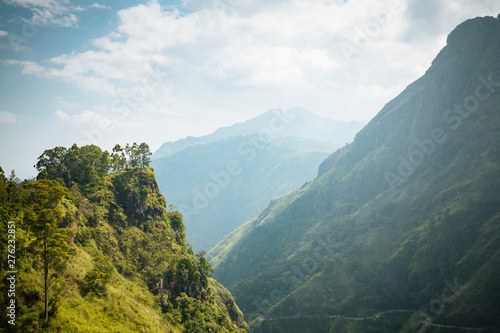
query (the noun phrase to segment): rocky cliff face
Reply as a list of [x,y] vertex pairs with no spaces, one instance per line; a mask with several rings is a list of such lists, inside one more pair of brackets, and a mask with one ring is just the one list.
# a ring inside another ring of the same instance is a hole
[[167,212],[166,207],[166,202],[158,187],[154,173],[144,172],[137,172],[138,169],[123,173],[113,176],[111,182],[114,188],[116,199],[116,204],[123,208],[123,211],[127,216],[132,225],[139,226],[149,219],[156,218],[161,218],[165,216]]

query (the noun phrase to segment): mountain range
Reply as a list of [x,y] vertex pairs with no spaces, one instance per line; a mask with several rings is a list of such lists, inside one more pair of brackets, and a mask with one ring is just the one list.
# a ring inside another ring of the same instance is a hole
[[470,19],[456,27],[447,38],[447,43],[425,74],[387,104],[356,136],[353,142],[338,150],[323,161],[314,180],[272,201],[261,213],[229,235],[208,253],[216,276],[235,296],[250,325],[251,332],[439,332],[498,331],[500,324],[500,114],[500,19],[491,17]]
[[294,107],[285,111],[278,109],[272,109],[256,117],[241,123],[236,123],[230,126],[217,129],[215,132],[201,137],[189,137],[171,142],[165,142],[152,156],[153,160],[170,156],[188,147],[196,145],[215,142],[235,136],[243,136],[261,133],[263,135],[271,138],[286,137],[293,137],[305,139],[314,140],[325,143],[329,143],[334,147],[341,147],[346,143],[351,141],[356,133],[361,129],[364,124],[356,121],[345,122],[321,117],[300,107]]
[[187,238],[195,250],[208,250],[226,236],[258,213],[274,198],[290,191],[313,179],[320,164],[330,153],[351,140],[363,124],[356,122],[345,123],[320,117],[301,108],[294,108],[287,110],[270,110],[253,119],[220,129],[209,135],[197,138],[189,137],[180,141],[164,143],[154,155],[152,163],[160,186],[168,202],[176,206],[183,215],[187,231]]

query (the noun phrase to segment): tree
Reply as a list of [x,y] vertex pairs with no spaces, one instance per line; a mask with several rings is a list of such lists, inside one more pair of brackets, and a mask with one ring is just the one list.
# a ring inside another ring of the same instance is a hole
[[122,160],[123,166],[122,164],[123,168],[127,168],[128,167],[127,160],[126,149],[121,149],[121,148],[120,146],[121,152],[120,150],[120,155]]
[[67,151],[61,163],[65,165],[68,171],[68,178],[66,182],[66,187],[71,187],[75,183],[81,183],[81,175],[85,172],[82,169],[82,161],[80,155],[80,148],[74,143]]
[[103,151],[98,147],[94,145],[87,145],[80,148],[74,143],[69,149],[62,147],[57,147],[53,149],[45,151],[38,159],[36,167],[39,172],[37,179],[44,179],[55,180],[60,182],[64,182],[68,188],[75,184],[81,184],[83,185],[93,183],[97,181],[109,173],[110,165],[110,155],[108,151]]
[[11,174],[8,178],[2,173],[0,173],[0,211],[2,208],[9,212],[10,217],[16,216],[19,211],[22,210],[26,192],[22,186],[22,182],[15,174],[14,170],[12,169]]
[[118,153],[114,153],[113,155],[112,153],[110,164],[111,170],[114,172],[118,172],[116,171],[122,170],[121,163],[121,158],[119,154]]
[[122,148],[119,144],[116,144],[113,149],[113,153],[111,157],[111,167],[114,173],[125,168],[127,163],[124,150]]
[[132,167],[138,167],[140,164],[140,158],[138,146],[136,142],[135,141],[131,147],[127,144],[127,147],[129,147],[129,153],[128,151],[129,157],[129,166]]
[[73,248],[68,242],[68,229],[60,227],[58,223],[62,217],[62,212],[58,206],[64,197],[68,195],[68,189],[56,181],[44,179],[26,184],[25,186],[29,192],[28,202],[29,206],[25,216],[30,232],[34,234],[36,239],[33,243],[35,253],[38,254],[42,261],[44,278],[44,303],[45,313],[44,317],[48,322],[49,295],[51,283],[58,274],[65,270],[68,261],[70,257],[74,252]]
[[151,160],[149,157],[151,154],[149,146],[145,143],[143,141],[138,147],[138,154],[140,158],[141,167],[148,167]]
[[68,149],[59,146],[52,149],[46,150],[44,152],[38,159],[37,163],[34,167],[39,171],[37,178],[38,180],[43,179],[49,179],[56,180],[67,183],[69,177],[68,172],[63,162]]
[[[84,174],[80,176],[84,177],[90,173],[94,170],[99,177],[103,177],[108,174],[110,166],[109,159],[110,155],[108,151],[102,151],[98,146],[92,145],[82,146],[79,150],[79,156],[82,162],[82,167]],[[88,179],[85,183],[91,182],[91,179]]]
[[125,150],[126,162],[126,167],[128,168],[130,166],[129,163],[129,156],[131,155],[131,151],[132,147],[127,143],[124,149]]
[[198,269],[200,273],[200,281],[202,284],[204,288],[208,288],[208,282],[211,275],[214,271],[207,259],[206,259],[204,251],[197,253],[196,256],[196,263],[198,267]]
[[2,168],[0,166],[0,208],[2,207],[5,202],[6,202],[8,197],[7,190],[7,180],[4,174],[4,172]]

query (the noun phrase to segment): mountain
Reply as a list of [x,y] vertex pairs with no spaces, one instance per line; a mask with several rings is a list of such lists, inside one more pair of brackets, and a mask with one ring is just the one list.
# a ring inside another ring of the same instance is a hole
[[314,178],[319,165],[333,150],[333,146],[315,141],[296,138],[286,137],[263,141],[257,134],[245,136],[236,136],[210,143],[195,145],[166,158],[154,160],[152,164],[156,172],[160,188],[165,189],[165,196],[168,202],[174,204],[183,215],[188,234],[187,238],[195,250],[207,250],[256,214],[266,206],[272,198],[288,192]]
[[[212,269],[202,254],[195,254],[186,244],[184,227],[181,214],[168,210],[151,168],[131,168],[102,176],[95,172],[93,180],[77,183],[67,187],[53,178],[56,170],[69,170],[73,176],[85,165],[93,164],[94,168],[103,161],[97,156],[107,156],[94,146],[86,146],[79,148],[75,145],[70,149],[83,159],[70,158],[65,148],[59,147],[44,154],[44,158],[59,152],[58,158],[47,162],[45,172],[40,172],[38,181],[21,181],[13,176],[6,178],[0,167],[0,228],[2,232],[1,252],[13,260],[1,262],[0,302],[5,310],[1,320],[2,332],[46,332],[244,332],[248,327],[231,294],[219,283],[210,277]],[[91,148],[95,154],[83,156]]]
[[271,199],[284,194],[315,178],[318,165],[333,151],[352,139],[361,126],[358,122],[345,123],[320,117],[301,108],[292,108],[285,112],[281,110],[271,110],[253,119],[220,129],[209,135],[198,138],[190,138],[163,144],[155,154],[152,164],[156,172],[160,188],[165,189],[166,200],[173,204],[182,212],[188,233],[188,240],[196,250],[208,250],[227,235],[264,209]]
[[387,104],[357,135],[352,143],[330,155],[321,165],[315,180],[292,192],[274,200],[256,217],[232,233],[210,251],[208,256],[215,270],[215,276],[236,296],[253,332],[461,332],[473,331],[498,332],[500,325],[500,130],[500,16],[470,19],[456,27],[447,38],[447,43],[425,74]]
[[269,135],[273,138],[282,137],[293,137],[314,140],[325,143],[327,142],[338,148],[351,141],[356,133],[362,128],[363,124],[355,121],[346,122],[338,121],[318,116],[300,107],[295,107],[284,111],[277,109],[270,110],[256,117],[241,123],[237,123],[230,126],[217,129],[214,133],[200,137],[189,137],[173,142],[166,142],[153,154],[152,160],[171,156],[185,148],[197,145],[219,141],[234,136],[243,136],[260,133],[264,135]]

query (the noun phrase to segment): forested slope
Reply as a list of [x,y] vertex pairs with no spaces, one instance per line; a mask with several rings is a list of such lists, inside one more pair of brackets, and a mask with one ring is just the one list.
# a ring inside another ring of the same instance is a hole
[[[15,264],[7,268],[7,260],[1,260],[1,291],[0,301],[4,309],[14,300],[16,308],[14,318],[2,316],[2,326],[6,331],[29,332],[173,332],[243,332],[247,327],[243,317],[230,293],[220,284],[211,278],[212,269],[202,253],[196,255],[185,241],[185,229],[180,212],[166,209],[166,202],[159,189],[153,170],[148,167],[148,150],[136,154],[138,146],[128,151],[129,155],[117,152],[110,154],[94,146],[79,147],[75,145],[70,148],[58,147],[44,152],[37,165],[40,172],[37,179],[21,181],[13,175],[7,177],[0,171],[0,227],[2,231],[1,252],[6,259],[8,252],[15,256]],[[16,271],[15,296],[11,298],[7,291],[11,286],[6,271]],[[10,245],[8,234],[15,234],[15,250]]]

